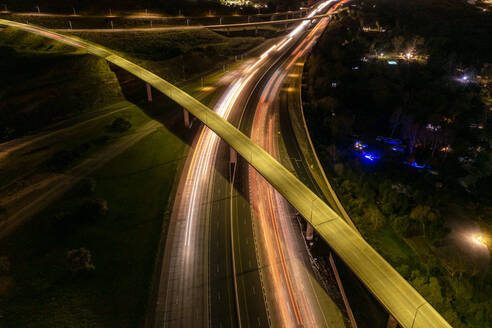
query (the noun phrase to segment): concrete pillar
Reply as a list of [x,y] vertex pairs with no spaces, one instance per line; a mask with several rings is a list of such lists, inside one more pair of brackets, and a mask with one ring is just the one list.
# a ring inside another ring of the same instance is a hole
[[338,271],[331,252],[330,251],[329,261],[336,279],[337,284],[339,288],[342,298],[344,302],[349,319],[352,328],[357,328],[357,325],[352,311],[347,297],[345,293],[343,285],[339,276]]
[[230,163],[232,164],[236,164],[237,162],[237,153],[234,148],[230,147],[229,146],[230,150]]
[[306,235],[305,237],[307,241],[309,241],[313,240],[314,230],[313,226],[308,222],[307,221],[306,231]]
[[190,126],[189,112],[184,108],[183,107],[184,120],[184,124],[186,128],[189,128]]
[[146,87],[147,95],[148,102],[152,102],[152,93],[150,84],[146,83]]
[[398,325],[398,323],[394,317],[390,314],[389,314],[387,323],[386,328],[396,328]]

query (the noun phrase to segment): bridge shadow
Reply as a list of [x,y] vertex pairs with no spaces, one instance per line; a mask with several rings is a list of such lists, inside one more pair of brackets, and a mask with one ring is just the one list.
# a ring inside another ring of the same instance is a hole
[[[191,147],[194,137],[200,126],[199,122],[194,122],[191,126],[191,128],[187,128],[184,123],[184,117],[183,110],[180,106],[165,95],[151,87],[152,101],[149,102],[147,96],[147,84],[132,74],[110,63],[110,68],[115,74],[119,82],[122,92],[126,99],[139,107],[147,115],[152,119],[159,122],[175,135]],[[193,120],[190,113],[190,122]]]
[[[194,138],[199,131],[203,124],[191,114],[189,114],[190,127],[185,127],[184,120],[183,108],[161,92],[152,88],[152,102],[148,101],[147,94],[146,83],[141,80],[130,73],[110,63],[111,70],[115,73],[118,80],[124,96],[128,100],[141,108],[143,112],[151,118],[163,124],[168,130],[179,138],[189,146],[193,145]],[[225,179],[230,181],[232,171],[229,164],[230,156],[229,145],[221,139],[218,146],[217,156],[214,167],[215,171]],[[249,194],[243,193],[243,189],[238,189],[241,195],[247,198]]]

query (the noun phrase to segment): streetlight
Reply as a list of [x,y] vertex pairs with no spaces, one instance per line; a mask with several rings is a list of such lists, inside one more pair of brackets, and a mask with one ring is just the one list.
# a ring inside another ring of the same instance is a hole
[[472,236],[472,238],[473,242],[477,244],[477,245],[486,246],[486,242],[484,238],[481,234],[476,234]]

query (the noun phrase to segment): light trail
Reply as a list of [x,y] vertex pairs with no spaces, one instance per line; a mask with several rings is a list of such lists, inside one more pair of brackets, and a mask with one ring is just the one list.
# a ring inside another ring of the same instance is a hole
[[[184,287],[177,287],[183,298],[176,307],[176,302],[169,301],[174,295],[168,294],[166,305],[164,322],[166,322],[168,313],[175,311],[183,313],[185,308],[192,308],[198,305],[193,303],[194,297],[186,290],[187,286],[192,286],[197,283],[196,273],[203,269],[198,267],[199,258],[203,256],[202,248],[208,243],[205,226],[210,224],[209,211],[206,205],[211,194],[211,181],[220,143],[220,139],[211,129],[203,128],[197,140],[190,163],[182,191],[183,195],[179,200],[179,205],[174,215],[184,222],[184,229],[176,232],[183,237],[181,254],[174,254],[182,260],[177,263],[177,272],[183,272],[178,282],[169,280],[168,284],[177,284]],[[264,71],[270,57],[276,55],[289,44],[303,35],[299,34],[295,36],[288,35],[267,50],[254,61],[240,69],[214,108],[214,110],[218,115],[227,120],[232,112],[239,102],[246,94],[246,90],[251,90],[260,72]],[[281,264],[277,269],[273,278],[277,290],[284,292],[290,308],[281,307],[279,312],[283,322],[288,326],[293,322],[300,326],[304,325],[303,312],[306,307],[305,297],[298,298],[288,264],[286,255],[281,246],[282,242],[279,227],[276,223],[279,219],[275,218],[274,225],[274,238],[269,238],[270,242],[276,243],[276,248],[269,249],[270,262],[274,261],[274,257],[278,254],[281,259]],[[269,198],[270,204],[264,210],[273,209],[274,195],[270,193]],[[269,90],[278,90],[282,79],[278,79],[273,87],[268,87]],[[208,286],[206,275],[198,274],[204,281],[198,282],[204,286]],[[285,303],[281,300],[276,303]],[[273,253],[274,249],[279,253]]]
[[[268,267],[268,271],[271,275],[269,280],[272,286],[274,296],[271,297],[276,300],[275,305],[282,321],[280,326],[287,327],[304,326],[306,322],[303,318],[306,314],[309,319],[310,327],[313,322],[309,307],[307,306],[303,292],[291,277],[292,266],[294,259],[286,257],[284,248],[288,246],[283,240],[281,231],[284,228],[279,228],[279,221],[289,219],[289,215],[284,210],[286,206],[279,206],[274,188],[250,166],[250,186],[252,195],[251,200],[258,223],[258,228],[262,237],[262,248],[266,255],[264,266]],[[277,129],[274,125],[275,121],[270,115],[269,108],[278,92],[285,75],[277,71],[272,76],[263,92],[258,105],[252,129],[252,139],[274,156],[279,153],[275,141]]]
[[[215,133],[207,129],[203,129],[197,143],[191,162],[183,193],[190,194],[190,198],[184,214],[187,219],[185,241],[185,246],[189,246],[194,227],[194,219],[198,210],[204,189],[200,187],[210,172],[212,165],[212,160],[216,155],[219,139]],[[278,51],[294,39],[292,33],[287,36],[279,43],[274,45],[262,54],[258,60],[244,70],[242,75],[229,87],[224,95],[214,108],[215,112],[225,119],[228,119],[230,113],[235,103],[245,88],[258,71],[258,68],[261,64],[274,50]],[[310,13],[308,17],[312,17],[323,9],[336,0],[330,0],[321,4]],[[307,25],[305,20],[298,26],[302,29]]]
[[[250,166],[249,171],[251,199],[259,233],[262,238],[262,249],[265,254],[266,263],[261,266],[267,266],[270,276],[268,280],[273,288],[273,298],[279,314],[281,327],[312,327],[325,326],[326,320],[314,293],[310,290],[312,286],[305,265],[298,257],[300,252],[305,252],[296,237],[299,232],[292,228],[291,221],[293,213],[287,201],[254,169]],[[261,95],[254,118],[251,138],[274,157],[279,157],[279,149],[276,132],[279,128],[279,120],[271,108],[290,69],[297,61],[309,51],[327,25],[329,19],[323,18],[292,52],[284,68],[279,68],[271,77]],[[299,27],[292,31],[284,42],[280,43],[278,49],[282,48],[307,25],[309,21],[304,21]],[[331,1],[319,5],[320,10],[326,7]],[[314,15],[318,12],[313,11],[310,15]]]

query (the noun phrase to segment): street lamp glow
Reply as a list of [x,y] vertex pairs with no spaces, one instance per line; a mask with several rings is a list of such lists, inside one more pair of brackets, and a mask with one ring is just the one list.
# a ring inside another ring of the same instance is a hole
[[412,55],[410,52],[406,54],[407,59],[409,59],[413,56]]
[[473,242],[477,244],[482,246],[486,246],[486,242],[482,235],[480,234],[475,234],[477,235],[473,235],[472,238]]

